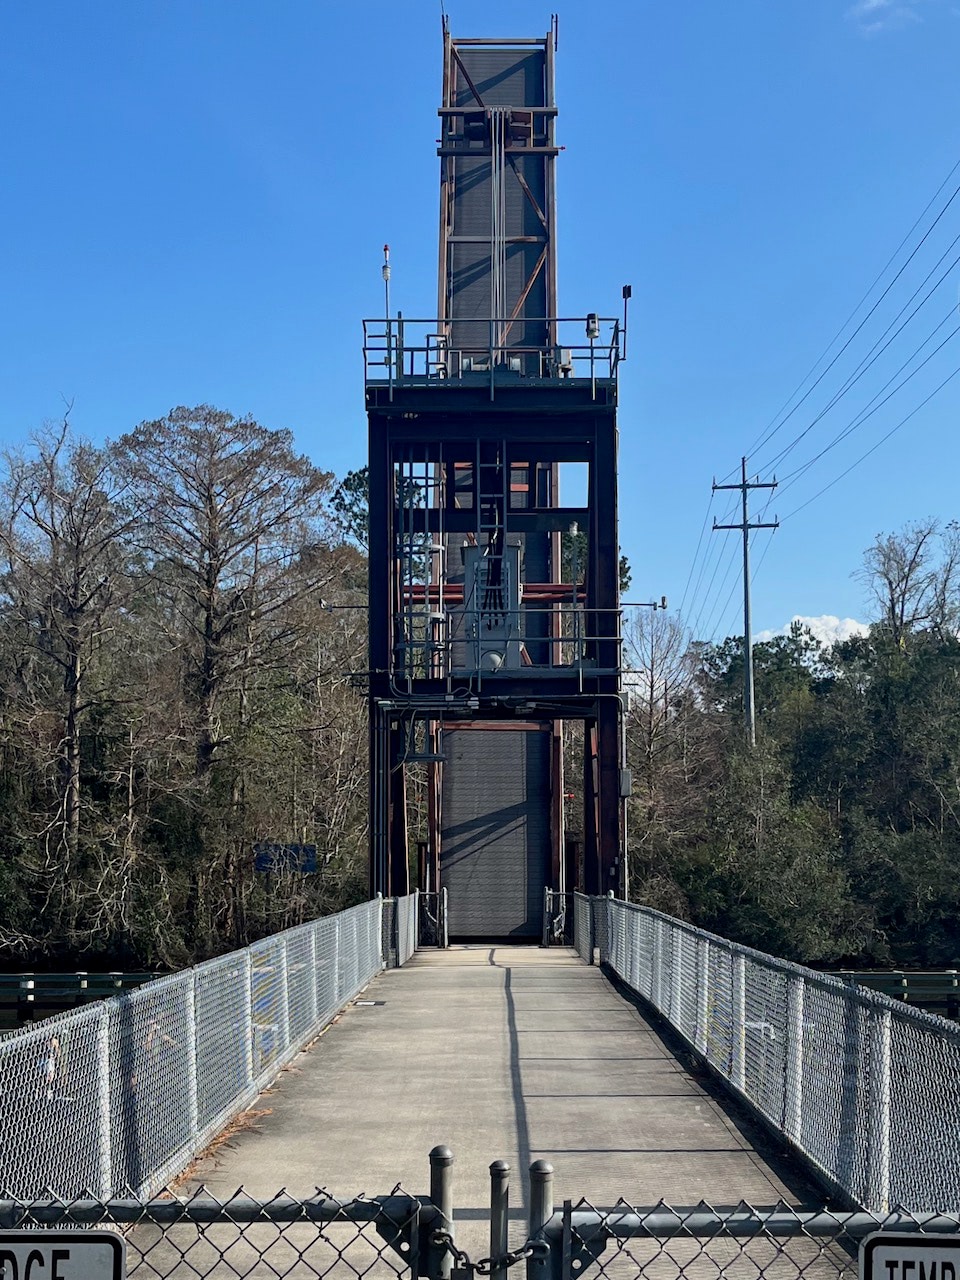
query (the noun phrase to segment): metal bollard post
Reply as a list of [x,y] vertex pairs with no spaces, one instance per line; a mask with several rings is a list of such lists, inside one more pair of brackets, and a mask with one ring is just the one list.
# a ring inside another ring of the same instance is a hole
[[[510,1165],[501,1159],[490,1164],[491,1194],[490,1257],[494,1259],[503,1257],[509,1250],[509,1179]],[[506,1280],[507,1266],[501,1265],[492,1267],[490,1272],[491,1280]]]
[[[429,1156],[430,1164],[430,1199],[438,1213],[432,1230],[448,1233],[452,1240],[455,1236],[453,1217],[453,1169],[454,1157],[450,1147],[439,1145],[432,1149]],[[449,1250],[444,1246],[430,1250],[435,1264],[429,1268],[429,1275],[439,1280],[450,1280],[453,1259]]]
[[[530,1200],[528,1230],[528,1240],[536,1239],[553,1216],[553,1188],[554,1170],[552,1165],[544,1160],[537,1160],[530,1165]],[[550,1273],[549,1255],[535,1254],[527,1259],[527,1280],[546,1280]]]

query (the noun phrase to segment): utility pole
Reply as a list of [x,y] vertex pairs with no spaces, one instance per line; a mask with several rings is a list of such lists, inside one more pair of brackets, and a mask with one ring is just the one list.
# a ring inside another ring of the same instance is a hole
[[737,529],[742,531],[743,545],[744,625],[743,655],[744,659],[744,715],[747,740],[751,749],[755,746],[755,712],[754,699],[750,575],[749,544],[749,532],[754,529],[777,529],[780,521],[751,523],[748,514],[748,492],[752,489],[776,489],[777,483],[776,478],[771,482],[747,482],[747,461],[744,456],[741,461],[741,482],[737,484],[717,484],[714,480],[713,491],[740,489],[742,500],[742,522],[732,524],[717,524],[714,518],[713,531]]

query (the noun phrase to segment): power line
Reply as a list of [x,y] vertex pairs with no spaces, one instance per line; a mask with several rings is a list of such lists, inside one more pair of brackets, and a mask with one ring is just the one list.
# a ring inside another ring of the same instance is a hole
[[862,425],[880,409],[925,367],[960,331],[960,324],[918,365],[876,404],[872,404],[915,357],[930,338],[940,330],[948,315],[937,327],[882,388],[841,432],[817,454],[786,477],[782,492],[790,488],[818,461]]
[[693,556],[681,599],[678,612],[682,614],[688,591],[706,530],[708,525],[713,498],[712,490],[701,527],[696,548]]
[[[704,573],[716,550],[715,561],[710,579],[700,599],[700,606],[690,629],[694,630],[698,629],[702,618],[710,600],[720,566],[723,561],[725,548],[722,543],[711,542],[710,549],[705,555],[696,587],[691,599],[690,610],[691,617],[694,611]],[[735,510],[737,504],[733,503],[724,514],[722,519],[726,520],[730,518]],[[729,572],[729,565],[720,585],[721,592]]]
[[950,382],[960,374],[960,366],[950,374],[918,405],[892,428],[858,459],[806,501],[786,515],[783,520],[789,519],[808,506],[844,478],[862,462],[874,452],[911,419]]
[[828,403],[816,416],[785,448],[765,465],[774,467],[784,460],[796,446],[848,392],[891,345],[934,294],[946,278],[960,262],[960,254],[956,257],[941,277],[888,340],[883,342],[894,325],[922,288],[950,250],[960,239],[960,233],[951,244],[887,327],[851,375]]
[[[749,452],[754,453],[765,445],[789,420],[812,393],[845,352],[886,297],[937,226],[960,192],[959,184],[897,272],[860,322],[816,380],[777,425],[767,429],[760,440],[754,443]],[[824,352],[797,388],[798,391],[846,328],[899,253],[941,191],[960,165],[958,161],[906,236]]]
[[712,637],[716,632],[720,618],[726,608],[726,604],[722,605],[718,611],[717,606],[723,595],[732,570],[737,568],[731,593],[735,588],[740,579],[740,569],[735,544],[728,542],[725,547],[726,561],[726,568],[710,607],[706,613],[706,617],[702,630],[704,635]]

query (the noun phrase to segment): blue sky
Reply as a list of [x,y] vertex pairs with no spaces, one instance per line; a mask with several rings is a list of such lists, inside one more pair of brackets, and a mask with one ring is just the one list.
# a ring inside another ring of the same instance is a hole
[[[178,405],[205,402],[288,429],[317,463],[340,474],[365,461],[360,318],[381,311],[380,245],[392,245],[393,303],[409,315],[434,313],[438,195],[435,114],[440,92],[439,2],[367,0],[362,6],[302,0],[50,0],[24,5],[0,5],[0,173],[4,188],[0,214],[0,439],[13,445],[73,400],[75,427],[99,440]],[[723,478],[765,432],[904,238],[907,243],[840,341],[856,327],[960,182],[958,168],[913,234],[910,229],[959,159],[957,71],[960,7],[949,0],[679,0],[671,4],[609,2],[561,8],[558,58],[560,307],[564,314],[616,311],[622,283],[633,284],[630,360],[621,372],[621,542],[634,567],[633,600],[667,594],[704,636],[739,630],[738,535],[704,533],[712,477]],[[765,480],[777,452],[810,428],[776,468],[785,477],[835,439],[902,366],[902,379],[942,341],[946,345],[889,401],[772,501],[767,516],[791,514],[916,408],[914,417],[830,490],[755,543],[755,626],[776,629],[795,614],[864,618],[863,587],[851,576],[873,535],[919,518],[957,516],[959,376],[919,410],[919,403],[960,365],[957,249],[948,248],[960,231],[959,195],[822,382],[750,462]],[[446,1],[456,35],[542,35],[550,24],[549,4]],[[943,261],[905,313],[945,274],[929,301],[832,408],[816,421],[944,253]]]

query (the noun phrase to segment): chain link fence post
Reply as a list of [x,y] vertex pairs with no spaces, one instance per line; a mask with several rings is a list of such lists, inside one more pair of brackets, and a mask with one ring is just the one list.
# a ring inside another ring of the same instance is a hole
[[802,1137],[803,1092],[804,1022],[805,985],[803,977],[791,974],[787,983],[786,1062],[785,1066],[784,1131],[790,1140],[800,1146]]
[[[343,993],[344,989],[341,960],[341,920],[339,914],[335,918],[334,951],[334,965],[336,1002],[337,1008],[343,1003]],[[382,942],[382,897],[381,900],[381,944],[380,948],[381,966],[383,957]]]
[[876,1005],[870,1008],[869,1088],[870,1098],[867,1203],[865,1207],[875,1212],[888,1213],[891,1193],[890,1175],[891,1157],[891,1081],[892,1017],[889,1009]]
[[191,1145],[196,1143],[200,1131],[197,1070],[197,1029],[196,1006],[196,969],[191,969],[184,975],[185,989],[185,1062],[188,1132]]
[[696,1049],[706,1057],[708,1045],[708,1038],[707,1034],[710,1003],[709,999],[710,977],[710,941],[704,937],[699,937],[697,941],[697,976],[696,980],[697,1004]]
[[280,942],[278,962],[279,994],[279,1009],[281,1020],[281,1053],[285,1053],[291,1044],[290,1029],[290,1002],[287,937],[280,934]]
[[319,1020],[320,1013],[318,988],[320,975],[318,965],[317,942],[318,927],[315,923],[310,929],[310,981],[309,985],[310,1001],[310,1021],[311,1027],[315,1027]]
[[732,978],[731,1021],[731,1076],[733,1085],[743,1093],[746,1089],[746,1047],[745,1043],[746,1025],[746,963],[744,955],[733,951],[731,968]]
[[[507,1253],[509,1246],[509,1179],[510,1165],[501,1159],[491,1163],[489,1171],[491,1183],[490,1194],[491,1213],[490,1226],[490,1256],[494,1259],[501,1258]],[[491,1280],[507,1280],[507,1266],[492,1266],[490,1272]]]
[[[553,1190],[554,1168],[548,1161],[540,1159],[530,1165],[530,1198],[528,1232],[528,1240],[536,1240],[553,1215]],[[550,1256],[546,1251],[528,1256],[526,1270],[527,1280],[546,1280],[550,1275]]]
[[97,1019],[96,1036],[97,1137],[98,1194],[104,1199],[109,1199],[113,1192],[111,1105],[111,1074],[110,1029],[111,1013],[114,1007],[112,1002],[104,1004]]
[[682,1030],[682,977],[683,967],[682,944],[682,935],[680,930],[674,926],[670,926],[671,940],[671,956],[672,972],[670,1014],[671,1021]]
[[662,922],[659,918],[654,921],[654,930],[652,964],[653,969],[652,982],[652,994],[653,1002],[658,1011],[663,1012],[663,927]]
[[255,1079],[254,1060],[253,989],[252,956],[248,947],[242,954],[242,958],[244,1014],[243,1037],[245,1048],[245,1060],[246,1082],[248,1089],[253,1087]]

